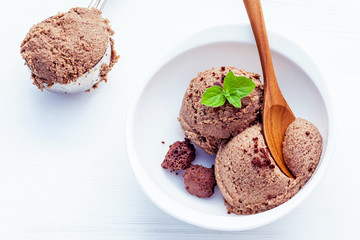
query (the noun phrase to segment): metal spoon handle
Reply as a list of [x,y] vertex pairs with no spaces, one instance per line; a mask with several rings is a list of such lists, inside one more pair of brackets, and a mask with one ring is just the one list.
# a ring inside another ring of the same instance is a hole
[[92,8],[93,7],[99,9],[101,11],[103,10],[106,5],[108,1],[109,0],[92,0],[89,6],[88,7],[88,8]]

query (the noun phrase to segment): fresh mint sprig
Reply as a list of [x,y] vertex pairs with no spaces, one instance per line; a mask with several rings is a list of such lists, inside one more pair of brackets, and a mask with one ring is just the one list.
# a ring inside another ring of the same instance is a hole
[[256,85],[252,80],[244,76],[235,76],[231,70],[225,77],[223,87],[215,85],[207,89],[202,96],[201,103],[207,106],[212,107],[218,107],[224,105],[227,99],[229,103],[238,108],[241,108],[241,99],[247,96],[255,89]]

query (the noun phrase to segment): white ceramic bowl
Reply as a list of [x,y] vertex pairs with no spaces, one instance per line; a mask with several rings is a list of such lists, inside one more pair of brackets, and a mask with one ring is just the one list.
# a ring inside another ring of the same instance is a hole
[[[219,189],[215,187],[215,193],[210,199],[200,199],[191,195],[185,190],[181,174],[177,175],[161,168],[161,164],[170,144],[178,140],[182,140],[184,136],[177,119],[183,96],[190,80],[196,76],[198,72],[215,67],[230,65],[261,74],[261,67],[252,31],[249,25],[227,25],[207,29],[197,33],[179,44],[157,65],[149,76],[145,78],[143,83],[136,93],[129,109],[126,130],[126,140],[129,159],[136,176],[143,189],[156,205],[169,214],[188,223],[207,228],[221,230],[245,230],[261,226],[272,222],[288,213],[307,197],[318,183],[328,164],[334,144],[334,131],[331,105],[326,86],[318,69],[307,53],[294,43],[280,35],[272,32],[268,32],[275,70],[280,87],[295,115],[309,120],[317,126],[323,137],[323,151],[320,162],[313,176],[303,188],[289,201],[271,210],[254,215],[238,216],[233,214],[228,215]],[[197,147],[197,156],[195,162],[210,167],[214,162],[214,156],[205,153]]]

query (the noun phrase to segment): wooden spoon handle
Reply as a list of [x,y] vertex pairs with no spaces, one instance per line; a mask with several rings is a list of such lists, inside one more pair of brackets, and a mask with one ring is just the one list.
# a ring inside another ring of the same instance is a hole
[[257,46],[260,58],[263,73],[264,83],[264,88],[266,92],[269,89],[274,90],[272,91],[279,89],[276,79],[273,65],[270,50],[266,29],[263,14],[260,0],[243,0],[244,2],[252,28]]

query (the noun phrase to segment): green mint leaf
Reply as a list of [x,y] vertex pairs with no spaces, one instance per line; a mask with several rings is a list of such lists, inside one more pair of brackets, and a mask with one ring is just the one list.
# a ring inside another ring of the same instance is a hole
[[224,84],[223,84],[225,92],[230,90],[235,89],[240,92],[245,96],[249,95],[254,89],[256,86],[256,84],[250,79],[244,76],[235,76],[233,72],[231,70],[226,76],[224,80]]
[[201,103],[207,106],[214,107],[218,107],[224,104],[227,99],[229,103],[238,108],[241,108],[241,99],[247,96],[255,89],[256,85],[252,80],[244,76],[235,76],[231,70],[224,78],[223,88],[217,85],[212,86],[205,91],[202,97]]
[[252,80],[246,77],[242,76],[238,76],[237,79],[238,82],[241,82],[237,85],[239,85],[236,89],[243,97],[247,96],[255,89],[256,85]]
[[241,108],[241,98],[243,98],[243,96],[235,89],[231,90],[233,91],[229,91],[224,94],[226,98],[229,102],[229,103],[238,108]]
[[224,89],[228,89],[237,88],[236,83],[237,85],[238,81],[236,81],[236,77],[232,71],[229,71],[226,76],[225,76],[223,85]]
[[202,98],[201,103],[207,106],[212,107],[218,107],[222,105],[226,102],[226,99],[224,95],[223,88],[219,86],[215,85],[205,90],[207,91],[202,95]]
[[224,94],[228,101],[234,106],[240,108],[241,106],[241,98],[243,98],[247,96],[255,89],[256,85],[252,80],[244,76],[235,76],[233,72],[231,71],[225,76],[223,87],[224,85]]

